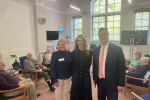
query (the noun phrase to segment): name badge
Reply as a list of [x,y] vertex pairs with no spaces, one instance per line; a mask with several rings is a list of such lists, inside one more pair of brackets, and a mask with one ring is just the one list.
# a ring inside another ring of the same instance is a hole
[[64,58],[60,58],[62,59],[59,59],[59,61],[64,61]]

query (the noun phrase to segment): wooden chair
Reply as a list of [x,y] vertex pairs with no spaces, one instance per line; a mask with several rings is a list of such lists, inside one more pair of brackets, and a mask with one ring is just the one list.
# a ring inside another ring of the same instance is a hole
[[28,56],[23,56],[18,59],[20,59],[20,63],[22,68],[22,77],[25,78],[24,75],[24,73],[34,73],[35,74],[35,78],[33,80],[37,81],[36,82],[36,88],[38,88],[38,81],[39,81],[44,77],[38,76],[36,71],[33,71],[29,72],[24,69],[23,61],[28,58],[26,57]]
[[[147,79],[137,78],[129,76],[126,75],[125,78],[125,83],[124,92],[124,96],[126,96],[126,88],[129,87],[140,90],[149,92],[150,94],[150,77]],[[140,83],[142,84],[133,82],[130,81],[127,81],[127,78],[130,78],[138,80],[146,80],[146,83]]]
[[[0,100],[23,100],[21,99],[26,100],[26,91],[25,86],[22,86],[17,88],[9,90],[4,90],[0,91]],[[6,97],[2,96],[2,93],[4,93],[12,91],[19,90],[19,89],[23,89],[23,93],[17,95],[12,97]]]
[[132,96],[132,99],[130,100],[150,100],[150,94],[147,94],[139,96],[137,95],[133,92],[131,92]]

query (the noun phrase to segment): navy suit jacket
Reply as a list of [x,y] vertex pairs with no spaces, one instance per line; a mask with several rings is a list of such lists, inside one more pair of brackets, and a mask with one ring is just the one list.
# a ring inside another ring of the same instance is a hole
[[[139,78],[144,78],[145,74],[146,76],[147,71],[149,71],[149,66],[147,65],[140,65],[142,66],[138,66],[137,68],[131,70],[126,74],[129,76]],[[135,82],[142,83],[142,80],[136,80],[129,78],[127,79],[130,81]]]
[[[106,86],[109,88],[117,88],[117,86],[123,86],[121,87],[125,86],[125,60],[122,48],[118,46],[111,43],[109,43],[106,59],[105,64],[105,74]],[[93,53],[93,80],[95,81],[95,85],[96,85],[98,80],[99,60],[99,55],[101,47],[101,45],[96,48],[95,49]]]

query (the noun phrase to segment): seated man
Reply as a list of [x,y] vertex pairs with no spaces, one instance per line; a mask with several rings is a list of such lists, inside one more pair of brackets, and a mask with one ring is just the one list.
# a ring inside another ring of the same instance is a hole
[[[55,91],[55,89],[52,85],[49,80],[50,79],[49,75],[50,77],[50,69],[48,69],[42,65],[37,62],[37,60],[33,59],[32,53],[28,53],[27,55],[27,59],[25,61],[24,59],[23,65],[24,63],[24,67],[26,71],[37,71],[37,75],[44,77],[45,80],[49,86],[51,91]],[[25,73],[25,78],[29,78],[33,80],[35,75],[34,73]],[[52,83],[52,78],[51,81]]]
[[[4,70],[6,66],[4,62],[0,60],[0,90],[8,90],[18,88],[20,86],[26,86],[26,88],[28,92],[29,96],[29,100],[33,100],[34,99],[38,96],[40,96],[40,94],[39,92],[36,96],[36,89],[34,84],[31,79],[26,79],[22,78],[20,82],[19,81],[16,77],[9,73],[8,73],[5,71]],[[23,92],[23,90],[21,89],[19,90],[12,91],[4,93],[3,92],[3,96],[7,97],[14,96],[15,96]]]
[[[141,61],[141,66],[138,67],[129,71],[126,71],[126,74],[129,76],[139,78],[144,78],[145,74],[146,76],[147,71],[149,71],[149,58],[145,57],[143,57]],[[129,78],[128,79],[128,80],[133,82],[142,83],[142,80],[137,80]]]

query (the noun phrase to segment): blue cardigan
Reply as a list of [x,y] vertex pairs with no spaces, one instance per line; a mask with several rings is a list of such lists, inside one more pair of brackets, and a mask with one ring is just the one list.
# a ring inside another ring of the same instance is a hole
[[64,51],[66,52],[61,51],[57,51],[53,53],[51,59],[50,70],[51,76],[54,82],[55,83],[59,81],[56,79],[69,79],[67,78],[71,77],[72,73],[72,68],[73,70],[72,65],[71,56],[71,52],[69,51]]

